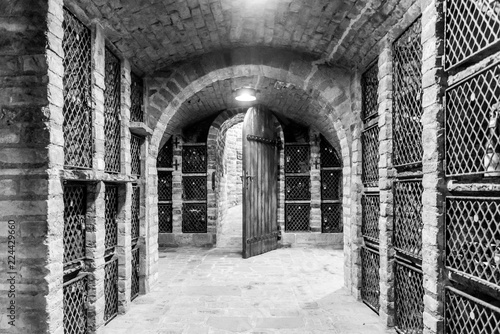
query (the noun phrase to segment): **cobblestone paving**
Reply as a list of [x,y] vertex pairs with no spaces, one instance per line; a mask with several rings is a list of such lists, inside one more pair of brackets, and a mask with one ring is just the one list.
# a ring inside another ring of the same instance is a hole
[[104,334],[140,333],[147,334],[175,334],[179,333],[196,334],[214,333],[219,334],[240,332],[257,334],[282,333],[309,334],[314,333],[349,334],[370,334],[393,333],[380,324],[379,318],[363,304],[354,300],[343,287],[343,251],[323,248],[308,249],[296,248],[284,248],[249,259],[242,259],[241,254],[227,249],[167,248],[159,250],[159,282],[148,295],[140,296],[134,300],[127,314],[119,316],[105,327]]

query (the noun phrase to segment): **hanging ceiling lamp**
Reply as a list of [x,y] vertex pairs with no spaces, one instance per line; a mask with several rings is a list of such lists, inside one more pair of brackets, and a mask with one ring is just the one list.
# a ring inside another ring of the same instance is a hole
[[235,99],[238,101],[246,102],[255,101],[256,99],[256,90],[252,88],[241,88],[236,90],[236,95]]

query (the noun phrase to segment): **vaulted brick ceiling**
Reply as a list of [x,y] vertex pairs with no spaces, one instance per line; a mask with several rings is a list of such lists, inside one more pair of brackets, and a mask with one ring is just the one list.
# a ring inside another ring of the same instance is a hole
[[104,25],[107,37],[133,64],[136,68],[145,73],[151,73],[155,70],[206,53],[230,48],[260,46],[290,49],[312,55],[321,61],[342,66],[349,66],[370,60],[375,57],[373,47],[385,34],[389,28],[396,23],[415,0],[228,0],[73,0],[89,19],[97,19]]

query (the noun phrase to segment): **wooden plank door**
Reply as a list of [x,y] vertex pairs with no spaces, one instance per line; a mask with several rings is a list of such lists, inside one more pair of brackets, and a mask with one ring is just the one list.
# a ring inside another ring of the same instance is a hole
[[243,257],[247,258],[273,250],[277,248],[278,229],[277,216],[277,203],[278,165],[279,159],[275,126],[275,118],[270,111],[261,106],[257,106],[249,109],[246,114],[243,125]]

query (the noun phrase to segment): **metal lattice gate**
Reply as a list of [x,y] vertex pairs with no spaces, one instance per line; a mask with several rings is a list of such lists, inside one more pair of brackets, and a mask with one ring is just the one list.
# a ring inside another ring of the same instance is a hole
[[380,281],[379,269],[380,267],[380,256],[377,250],[366,247],[362,247],[361,250],[362,283],[361,292],[361,297],[364,303],[366,304],[376,312],[379,313]]
[[422,72],[421,19],[419,18],[394,42],[393,47],[393,134],[394,162],[394,166],[403,166],[407,165],[420,164],[422,160],[423,149],[422,144],[422,125],[421,121],[422,111]]
[[379,171],[379,129],[378,124],[376,124],[370,127],[369,127],[362,132],[362,154],[363,158],[362,169],[362,181],[365,186],[370,187],[378,187]]
[[131,275],[131,300],[135,299],[139,294],[139,274],[140,270],[139,255],[139,248],[135,246],[132,250],[132,255],[131,268],[132,266]]
[[406,180],[398,180],[394,182],[394,246],[399,252],[418,259],[422,258],[422,230],[423,226],[422,213],[422,198],[423,190],[422,179],[408,179]]
[[105,184],[105,253],[114,252],[118,241],[117,213],[118,209],[118,186],[110,184]]
[[361,231],[364,238],[372,242],[379,243],[379,224],[380,202],[380,197],[378,193],[370,194],[372,193],[368,193],[362,195],[362,224]]
[[309,221],[310,223],[310,213],[311,207],[309,203],[293,204],[285,203],[285,231],[289,232],[296,231],[310,231]]
[[141,174],[141,146],[143,139],[140,137],[132,134],[131,137],[130,145],[131,165],[131,174],[136,176],[140,176]]
[[343,233],[342,214],[342,203],[322,203],[321,206],[322,231],[322,233]]
[[69,267],[78,269],[82,267],[83,261],[85,257],[85,237],[87,200],[86,197],[86,189],[85,185],[77,184],[66,184],[64,187],[63,197],[64,205],[64,232],[63,236],[64,250],[63,262],[65,269]]
[[207,203],[184,203],[182,210],[182,233],[207,233]]
[[118,173],[120,172],[120,152],[121,129],[120,120],[120,106],[121,102],[120,97],[120,92],[121,88],[120,83],[120,60],[107,48],[105,48],[105,80],[104,103],[104,116],[105,154],[104,158],[105,162],[105,169],[107,172]]
[[206,145],[191,145],[187,146],[185,143],[182,150],[182,173],[205,173],[207,169],[207,150]]
[[158,209],[159,229],[159,233],[172,233],[173,228],[172,221],[172,205],[173,204],[170,203],[166,204],[158,204]]
[[131,93],[130,122],[144,122],[143,99],[143,81],[140,77],[133,73],[131,73]]
[[76,277],[68,281],[63,284],[63,325],[65,334],[87,334],[87,326],[88,318],[87,314],[88,304],[88,276],[85,274]]
[[205,201],[207,196],[207,176],[183,176],[182,182],[183,188],[183,200],[192,200]]
[[131,210],[131,236],[132,244],[136,244],[139,238],[140,234],[140,186],[137,184],[133,184],[132,187]]
[[64,163],[66,167],[92,168],[93,141],[92,130],[93,121],[92,116],[94,106],[92,97],[91,66],[91,31],[84,25],[72,14],[68,10],[64,9],[63,16],[63,26],[64,34],[62,44],[65,55],[63,61],[64,68],[63,85],[63,94],[64,102],[63,109]]
[[105,273],[104,286],[105,307],[104,314],[104,319],[106,323],[112,320],[118,313],[118,258],[113,258],[106,263],[104,269]]
[[445,294],[445,332],[450,334],[455,333],[472,333],[483,334],[498,333],[500,326],[500,308],[482,300],[460,291],[452,287],[446,287]]
[[500,286],[500,198],[490,197],[467,197],[449,196],[446,201],[446,232],[445,237],[446,251],[445,264],[447,269],[460,275],[496,289]]
[[370,119],[378,115],[378,89],[379,85],[378,76],[378,65],[375,61],[363,74],[361,79],[362,93],[362,108],[363,118],[365,122]]
[[157,168],[171,168],[173,165],[173,141],[171,137],[163,146],[160,150],[158,154],[157,161]]
[[498,81],[500,74],[500,63],[497,63],[454,85],[446,90],[446,119],[445,123],[446,151],[446,176],[482,175],[487,176],[500,176],[500,163],[498,159],[500,152],[500,134],[498,124],[498,115],[500,111],[500,85]]
[[423,282],[423,275],[421,270],[398,261],[395,261],[395,281],[394,285],[395,301],[395,324],[396,328],[400,333],[409,334],[423,334],[424,293]]
[[459,65],[488,48],[496,44],[500,41],[500,4],[497,0],[489,1],[483,0],[477,1],[445,0],[445,69],[448,70]]

